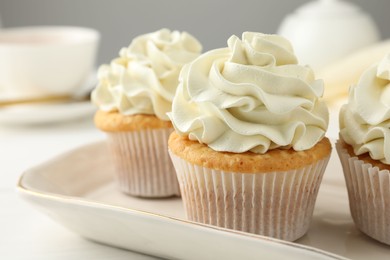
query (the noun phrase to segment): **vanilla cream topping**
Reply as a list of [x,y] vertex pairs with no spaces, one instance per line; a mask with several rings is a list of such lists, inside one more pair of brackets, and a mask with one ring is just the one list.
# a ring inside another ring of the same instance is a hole
[[171,105],[178,83],[178,79],[180,71],[183,65],[195,59],[200,53],[202,48],[200,43],[192,36],[185,32],[171,31],[163,29],[158,31],[140,36],[134,39],[128,48],[123,48],[120,52],[118,57],[111,61],[110,65],[101,65],[98,71],[98,76],[99,82],[92,94],[92,100],[102,111],[114,111],[116,110],[125,115],[142,114],[151,114],[155,115],[162,120],[169,120],[167,112],[171,111]]
[[344,141],[352,146],[356,155],[364,154],[368,152],[371,158],[375,160],[379,160],[383,163],[390,164],[390,71],[390,54],[388,54],[379,63],[372,66],[363,73],[357,85],[351,88],[349,94],[348,103],[343,106],[340,111],[340,134]]
[[214,150],[240,153],[250,151],[257,153],[265,153],[270,149],[279,148],[292,148],[298,151],[312,148],[319,141],[323,138],[328,125],[328,111],[325,103],[319,100],[323,93],[323,82],[315,79],[313,71],[309,67],[298,65],[290,43],[284,38],[276,35],[267,35],[259,33],[245,32],[240,40],[236,35],[229,38],[227,48],[218,49],[207,52],[185,66],[180,75],[180,82],[172,106],[172,112],[168,114],[177,132],[190,138],[206,144]]

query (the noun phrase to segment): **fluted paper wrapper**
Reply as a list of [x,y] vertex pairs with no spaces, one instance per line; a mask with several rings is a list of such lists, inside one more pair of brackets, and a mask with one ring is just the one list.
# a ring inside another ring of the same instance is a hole
[[372,167],[372,165],[361,160],[354,156],[350,156],[348,152],[343,146],[340,140],[336,144],[336,148],[342,165],[348,192],[350,211],[355,224],[362,232],[375,239],[383,243],[390,245],[390,174],[388,170],[381,170],[377,167]]
[[194,221],[261,235],[292,241],[296,240],[305,234],[308,230],[319,188],[329,157],[314,164],[301,169],[281,172],[257,173],[253,174],[230,172],[215,170],[192,164],[186,161],[170,152],[171,157],[177,173],[183,200],[188,219]]
[[119,132],[107,132],[108,144],[115,168],[116,177],[120,190],[131,195],[143,197],[167,197],[176,195],[180,195],[179,187],[173,166],[168,153],[168,148],[167,141],[170,134],[173,130],[172,128],[165,128],[161,129],[147,129],[139,131]]

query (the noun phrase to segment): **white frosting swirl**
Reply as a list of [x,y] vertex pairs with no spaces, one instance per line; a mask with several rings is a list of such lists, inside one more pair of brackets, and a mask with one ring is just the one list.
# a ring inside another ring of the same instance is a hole
[[181,33],[177,31],[170,32],[167,28],[158,31],[140,36],[134,39],[128,48],[123,48],[120,52],[120,57],[112,60],[110,65],[103,65],[99,67],[98,74],[99,83],[92,95],[92,100],[102,111],[112,111],[116,110],[125,115],[142,114],[153,114],[162,120],[170,120],[166,114],[171,110],[171,103],[177,87],[179,74],[182,66],[196,58],[200,53],[202,48],[200,43],[192,36],[185,32]]
[[340,134],[344,141],[352,146],[356,155],[363,154],[369,152],[370,157],[375,160],[379,160],[383,163],[390,164],[390,53],[382,59],[380,63],[372,66],[365,71],[359,80],[358,84],[350,89],[348,103],[341,108],[340,115]]
[[276,35],[267,35],[259,33],[244,32],[241,41],[236,35],[229,38],[227,48],[218,49],[207,52],[183,68],[180,77],[180,83],[173,102],[172,111],[169,115],[177,132],[182,135],[188,135],[191,140],[196,140],[207,145],[217,151],[225,151],[239,153],[249,151],[257,153],[264,153],[271,149],[280,147],[285,148],[293,147],[296,151],[310,149],[323,138],[328,124],[328,111],[325,103],[318,100],[323,93],[323,81],[315,80],[313,72],[309,67],[297,65],[297,61],[290,44],[286,39]]

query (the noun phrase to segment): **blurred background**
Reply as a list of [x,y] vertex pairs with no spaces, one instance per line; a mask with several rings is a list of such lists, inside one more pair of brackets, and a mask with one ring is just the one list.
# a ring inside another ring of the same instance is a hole
[[[184,30],[190,32],[202,42],[205,51],[214,48],[225,46],[227,38],[233,34],[240,35],[245,31],[255,31],[267,33],[275,33],[284,17],[288,14],[293,12],[297,7],[309,2],[308,0],[274,0],[270,1],[260,0],[198,0],[194,1],[180,0],[144,0],[140,1],[130,0],[36,0],[0,0],[0,11],[1,23],[4,28],[11,27],[42,25],[66,25],[92,27],[100,31],[102,36],[97,59],[97,64],[106,63],[116,56],[120,48],[128,45],[135,36],[160,29],[164,27],[171,29]],[[390,8],[390,0],[354,0],[349,2],[354,3],[371,16],[378,26],[382,39],[387,39],[390,35],[390,29],[388,15]]]

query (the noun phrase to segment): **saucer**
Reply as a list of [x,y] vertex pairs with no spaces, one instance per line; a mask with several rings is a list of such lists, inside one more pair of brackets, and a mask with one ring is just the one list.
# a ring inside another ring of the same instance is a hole
[[[58,103],[43,103],[14,105],[0,108],[0,124],[19,125],[33,125],[59,123],[84,118],[88,116],[92,116],[96,110],[96,106],[92,104],[90,100],[79,101]],[[97,82],[96,72],[93,72],[87,81],[74,95],[78,96],[83,93],[89,93],[95,86]]]
[[0,124],[24,125],[41,124],[55,123],[67,121],[80,119],[88,116],[92,116],[95,111],[96,111],[96,107],[89,101],[85,101],[81,102],[52,104],[28,105],[21,105],[10,107],[0,109]]

